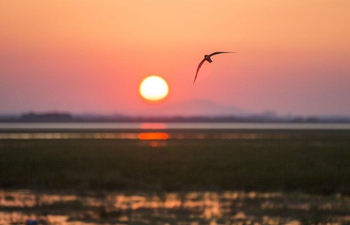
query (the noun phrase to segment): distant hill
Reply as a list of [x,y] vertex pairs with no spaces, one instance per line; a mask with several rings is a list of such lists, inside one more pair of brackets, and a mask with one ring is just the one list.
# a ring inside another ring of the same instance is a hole
[[248,112],[235,106],[225,106],[215,103],[211,101],[207,100],[197,99],[199,100],[189,101],[183,102],[169,107],[170,112],[169,113],[171,112],[175,114],[189,115],[206,116],[240,116],[252,114]]
[[252,113],[234,106],[226,106],[218,104],[209,100],[197,99],[198,100],[187,101],[178,103],[170,104],[153,105],[145,109],[139,111],[127,112],[125,114],[136,116],[180,116],[184,117],[201,116],[207,116],[211,117],[216,116],[242,116],[251,115]]

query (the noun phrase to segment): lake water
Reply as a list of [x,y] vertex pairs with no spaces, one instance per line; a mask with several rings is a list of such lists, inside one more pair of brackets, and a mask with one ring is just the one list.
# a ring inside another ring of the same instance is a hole
[[286,139],[300,136],[300,131],[306,132],[319,131],[336,131],[346,131],[350,130],[350,124],[342,123],[0,123],[0,139],[120,139],[143,140],[167,140],[174,139],[178,140],[185,139]]
[[68,130],[107,130],[118,130],[129,129],[142,130],[153,129],[157,130],[178,129],[231,129],[235,130],[246,129],[265,129],[269,130],[278,129],[285,129],[289,130],[293,129],[314,130],[312,129],[321,130],[350,130],[350,123],[109,123],[89,122],[87,123],[0,123],[0,130],[21,130],[25,129],[32,130],[49,130],[53,129]]
[[292,225],[313,224],[349,224],[350,220],[350,199],[341,195],[321,196],[298,193],[287,194],[279,192],[245,192],[241,191],[205,192],[138,193],[128,193],[108,192],[96,193],[88,192],[83,195],[76,195],[72,193],[53,193],[37,192],[26,190],[8,191],[0,190],[0,205],[3,210],[0,209],[0,224],[23,224],[28,220],[38,221],[38,224],[85,225],[111,224],[166,225],[213,225],[240,224],[271,225],[288,224]]

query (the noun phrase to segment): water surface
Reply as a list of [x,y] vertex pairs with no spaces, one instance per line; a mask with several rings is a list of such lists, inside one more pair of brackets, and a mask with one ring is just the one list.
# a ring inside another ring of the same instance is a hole
[[322,196],[297,193],[265,192],[226,191],[218,192],[211,191],[199,192],[187,192],[133,193],[111,192],[62,193],[36,192],[24,190],[10,191],[0,191],[0,224],[23,224],[29,219],[40,221],[42,225],[46,223],[63,225],[84,224],[131,224],[146,225],[150,224],[175,225],[194,225],[253,224],[257,225],[266,224],[272,225],[283,224],[289,224],[300,225],[305,223],[309,224],[322,222],[322,224],[350,224],[350,198],[339,195],[327,196]]
[[86,123],[0,123],[0,130],[27,129],[31,130],[54,129],[74,130],[77,129],[99,130],[112,129],[118,130],[123,129],[165,129],[163,130],[172,129],[269,129],[314,129],[318,130],[322,129],[333,130],[350,130],[350,123],[112,123],[88,122]]

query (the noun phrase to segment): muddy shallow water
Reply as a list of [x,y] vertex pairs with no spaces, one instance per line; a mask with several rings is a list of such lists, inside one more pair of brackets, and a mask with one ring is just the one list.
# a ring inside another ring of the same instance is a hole
[[39,224],[60,224],[64,225],[79,224],[140,224],[191,225],[208,224],[212,225],[219,224],[297,224],[350,224],[350,198],[339,194],[328,196],[313,195],[297,193],[265,192],[267,193],[234,191],[218,192],[187,192],[153,193],[130,192],[126,193],[118,192],[83,192],[78,194],[64,192],[38,192],[23,190],[1,190],[0,195],[0,224],[24,224],[29,220],[34,220]]

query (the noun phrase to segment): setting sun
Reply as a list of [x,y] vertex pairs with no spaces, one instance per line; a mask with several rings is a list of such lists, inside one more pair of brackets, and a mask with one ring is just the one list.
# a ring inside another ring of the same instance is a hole
[[154,75],[153,75],[146,77],[141,83],[139,89],[140,95],[145,99],[149,101],[158,101],[164,99],[168,94],[169,90],[167,82],[162,78],[158,76]]

